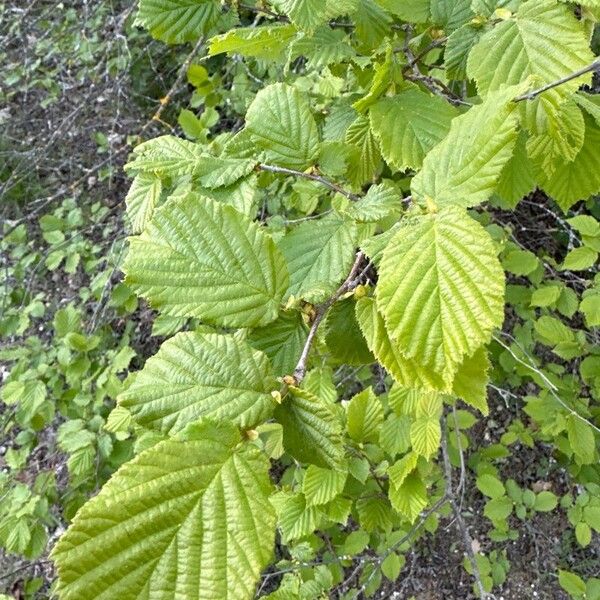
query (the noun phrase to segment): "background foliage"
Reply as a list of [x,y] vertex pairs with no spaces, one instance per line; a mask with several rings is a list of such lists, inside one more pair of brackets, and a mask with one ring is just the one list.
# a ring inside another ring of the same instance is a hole
[[[111,580],[122,597],[138,597],[142,585],[179,589],[187,597],[202,597],[339,598],[377,597],[458,598],[474,596],[600,598],[600,476],[598,465],[600,203],[599,106],[591,67],[597,53],[597,2],[377,1],[236,3],[143,0],[138,9],[125,2],[79,2],[58,11],[54,3],[2,4],[2,187],[1,414],[4,440],[0,452],[0,584],[9,597],[48,598],[56,576],[47,554],[89,496],[94,495],[55,550],[64,598],[111,597]],[[193,544],[200,544],[207,558],[194,559]],[[128,528],[111,528],[107,514]]]

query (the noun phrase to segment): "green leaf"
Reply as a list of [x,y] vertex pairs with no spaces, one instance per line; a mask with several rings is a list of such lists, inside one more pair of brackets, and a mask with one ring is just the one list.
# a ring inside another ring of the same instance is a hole
[[467,78],[467,64],[468,56],[471,50],[479,40],[485,31],[479,26],[475,26],[467,23],[455,30],[449,35],[444,53],[444,64],[447,76],[450,79],[459,80]]
[[484,515],[492,521],[495,522],[501,522],[508,518],[512,512],[513,508],[513,503],[511,499],[504,495],[492,499],[486,503],[484,510]]
[[591,529],[587,523],[582,522],[578,522],[575,527],[575,533],[578,544],[583,547],[587,547],[591,543],[592,537],[592,533]]
[[357,240],[357,229],[353,222],[334,216],[328,216],[315,223],[309,221],[300,224],[283,238],[278,245],[287,262],[290,275],[290,285],[287,294],[313,302],[322,300],[333,292],[339,285],[347,274],[353,262]]
[[400,212],[402,205],[402,197],[397,189],[391,185],[384,182],[370,187],[365,196],[357,202],[351,202],[344,212],[354,219],[360,222],[376,222],[393,214]]
[[467,207],[474,206],[488,199],[495,190],[503,170],[512,157],[517,138],[517,120],[516,105],[511,99],[516,95],[516,88],[509,88],[489,96],[482,104],[475,106],[464,114],[452,120],[449,133],[425,158],[422,170],[412,179],[411,188],[414,196],[421,201],[431,198],[438,206],[453,205]]
[[342,441],[340,420],[335,412],[335,406],[325,401],[304,389],[290,388],[290,393],[275,410],[275,418],[283,426],[284,436],[284,446],[287,452],[300,461],[326,468],[339,468],[344,455]]
[[568,593],[576,597],[584,597],[586,591],[586,587],[585,583],[577,574],[563,570],[559,570],[559,584]]
[[343,470],[334,470],[321,468],[311,464],[306,471],[303,482],[302,490],[304,494],[308,506],[326,504],[331,501],[342,492],[347,478],[347,471]]
[[150,140],[135,147],[132,154],[133,159],[125,165],[125,170],[137,173],[148,173],[163,178],[168,177],[175,178],[189,175],[193,175],[203,156],[202,146],[193,142],[169,135],[165,135]]
[[310,33],[329,19],[333,17],[344,13],[345,4],[349,4],[348,0],[341,2],[334,0],[273,0],[273,4],[280,10],[287,15],[292,22],[299,28]]
[[349,161],[350,167],[348,171],[348,176],[354,185],[358,187],[372,180],[379,171],[381,166],[381,156],[376,139],[371,130],[369,120],[365,115],[360,115],[354,122],[349,125],[346,131],[345,141],[351,150]]
[[223,34],[211,38],[209,46],[209,55],[213,56],[222,53],[238,54],[249,57],[254,57],[263,59],[274,60],[284,52],[297,34],[297,29],[291,24],[277,24],[258,27],[250,27],[234,28]]
[[193,111],[186,109],[182,109],[179,114],[177,121],[179,125],[182,129],[186,137],[187,137],[193,140],[201,138],[205,135],[206,129],[202,122]]
[[491,239],[485,230],[462,209],[448,208],[438,213],[412,219],[400,228],[386,249],[380,267],[377,300],[383,314],[390,337],[396,341],[401,352],[424,367],[428,367],[447,381],[451,381],[464,357],[472,354],[490,339],[492,330],[502,324],[504,313],[504,276]]
[[341,364],[356,365],[372,364],[375,360],[369,349],[358,324],[355,312],[355,302],[351,297],[346,299],[336,302],[328,312],[325,324],[325,338],[328,349],[333,359]]
[[389,504],[385,499],[374,497],[365,497],[357,500],[356,505],[356,509],[358,513],[358,518],[361,528],[370,533],[377,530],[386,531],[390,529],[392,525],[392,512]]
[[430,4],[429,0],[375,0],[379,5],[389,12],[399,17],[403,20],[416,23],[423,23],[429,20],[430,16]]
[[505,269],[511,273],[521,276],[530,274],[537,269],[539,265],[539,261],[535,254],[527,250],[513,250],[505,255],[502,262]]
[[2,387],[1,394],[3,402],[7,405],[17,405],[17,416],[18,422],[22,425],[28,425],[31,420],[42,406],[47,396],[47,389],[43,382],[38,380],[30,380],[26,381],[13,381],[9,382]]
[[278,521],[278,525],[281,531],[283,541],[286,543],[296,539],[301,538],[313,532],[316,528],[319,516],[318,508],[314,506],[307,506],[305,498],[303,494],[293,494],[281,492],[271,497],[271,501],[277,511]]
[[307,98],[295,88],[286,84],[278,83],[264,88],[259,91],[246,113],[246,127],[255,142],[265,153],[266,161],[287,168],[303,170],[310,166],[316,161],[319,151],[319,136],[316,123],[312,114]]
[[303,381],[303,385],[304,389],[325,401],[331,403],[335,403],[337,399],[337,390],[333,378],[333,370],[329,367],[319,367],[311,370],[307,373]]
[[567,254],[561,267],[564,270],[570,270],[574,271],[585,270],[593,266],[597,262],[598,256],[598,252],[587,246],[581,246],[572,250]]
[[388,469],[388,473],[391,485],[396,488],[400,488],[408,476],[416,469],[419,456],[416,452],[410,452],[394,464]]
[[544,131],[530,136],[526,145],[529,156],[538,169],[542,171],[546,176],[551,176],[559,164],[572,161],[577,155],[581,149],[584,141],[585,129],[584,115],[574,101],[569,100],[562,103],[558,109],[555,117],[549,120],[548,128]]
[[573,100],[591,116],[595,120],[598,125],[600,125],[600,99],[595,95],[580,91],[573,96]]
[[596,446],[594,433],[590,425],[574,414],[570,414],[567,418],[567,431],[569,443],[576,456],[582,464],[590,464],[594,461],[594,457],[596,452]]
[[307,65],[308,69],[319,70],[331,64],[343,62],[355,56],[355,51],[347,42],[347,34],[342,30],[331,29],[328,25],[319,28],[310,36],[305,35],[297,38],[291,47],[290,51],[291,57],[295,58],[302,55],[308,59]]
[[482,414],[487,416],[489,412],[487,401],[487,385],[489,380],[488,373],[491,368],[487,350],[482,347],[475,351],[473,355],[465,358],[458,369],[452,385],[452,393],[460,398],[470,405],[479,410]]
[[596,149],[600,146],[600,127],[590,116],[584,116],[585,124],[585,135],[583,145],[573,161],[559,163],[551,176],[540,174],[538,183],[558,204],[566,212],[576,201],[586,199],[591,195],[600,191],[600,156]]
[[505,494],[505,488],[501,481],[493,475],[485,473],[479,476],[476,481],[477,489],[490,498],[499,498]]
[[59,594],[64,600],[137,599],[141,597],[228,599],[246,599],[253,596],[256,582],[272,555],[275,530],[275,515],[268,499],[273,489],[268,477],[269,462],[253,446],[239,447],[239,433],[231,426],[206,424],[191,427],[182,438],[162,441],[120,468],[100,492],[79,511],[68,530],[61,538],[52,553],[59,575]]
[[253,171],[257,163],[256,159],[244,159],[221,157],[204,156],[196,168],[195,173],[200,184],[205,188],[212,189],[230,186]]
[[570,226],[577,230],[581,234],[585,236],[600,236],[600,223],[593,217],[589,215],[577,215],[567,220]]
[[534,506],[534,509],[539,512],[548,512],[554,510],[558,503],[558,499],[555,494],[549,491],[543,491],[536,495]]
[[365,297],[360,299],[356,305],[357,320],[369,347],[377,359],[399,385],[408,388],[431,388],[450,391],[450,386],[438,375],[427,368],[421,366],[414,360],[405,357],[399,349],[397,344],[390,338],[385,326],[384,319],[380,312],[374,299]]
[[141,233],[151,218],[162,191],[162,183],[160,178],[148,173],[140,173],[135,178],[126,197],[126,202],[127,208],[126,212],[129,219],[132,233],[137,234]]
[[381,3],[377,4],[374,0],[361,0],[357,5],[357,9],[352,15],[355,26],[355,33],[360,42],[369,48],[373,48],[379,45],[382,41],[390,32],[390,28],[392,20],[388,12],[381,7]]
[[220,18],[220,8],[219,3],[213,0],[140,0],[137,21],[144,27],[149,30],[152,36],[167,43],[174,44],[197,40],[202,34],[207,33]]
[[380,400],[375,394],[372,388],[370,387],[355,395],[351,400],[347,407],[347,430],[351,438],[358,442],[375,441],[378,439],[381,426],[383,422],[384,414],[383,407]]
[[396,581],[400,573],[402,567],[402,563],[399,557],[396,553],[392,552],[382,561],[381,568],[382,572],[388,580],[392,581]]
[[411,418],[405,415],[401,416],[392,413],[386,417],[380,431],[379,444],[384,451],[394,458],[397,454],[404,453],[410,448],[410,434]]
[[582,300],[579,307],[580,312],[584,314],[587,327],[596,327],[600,326],[600,294],[591,294],[585,296]]
[[534,324],[534,328],[541,338],[551,344],[556,344],[564,342],[569,342],[573,340],[574,335],[571,329],[564,324],[559,319],[546,315],[542,315]]
[[370,537],[366,531],[360,530],[355,530],[348,535],[343,546],[342,551],[342,555],[354,556],[362,552],[368,545]]
[[299,312],[281,313],[277,320],[264,327],[255,329],[248,335],[248,342],[252,347],[265,353],[270,360],[274,373],[280,376],[292,373],[295,367],[307,337],[308,329]]
[[463,25],[472,19],[475,16],[471,10],[471,0],[430,0],[430,5],[432,22],[443,27],[445,31],[449,32]]
[[152,306],[171,316],[180,317],[197,317],[214,324],[235,327],[248,327],[265,325],[276,318],[289,281],[284,258],[261,228],[231,207],[192,194],[171,198],[155,212],[153,219],[141,236],[131,239],[131,245],[123,269],[133,290],[151,302]]
[[275,404],[269,392],[277,388],[277,383],[271,374],[268,359],[262,352],[252,349],[247,342],[227,335],[195,332],[180,333],[163,343],[157,354],[149,359],[130,387],[119,396],[120,405],[128,409],[139,424],[165,433],[174,434],[200,418],[231,422],[242,428],[248,428],[267,419],[272,414]]
[[496,193],[509,207],[514,208],[521,199],[535,189],[536,183],[533,173],[533,166],[527,154],[526,147],[526,135],[521,131],[517,140],[512,157],[506,164],[502,171],[496,187]]
[[415,86],[410,86],[396,96],[382,99],[372,106],[369,113],[371,128],[377,139],[383,156],[387,163],[395,169],[403,171],[409,168],[416,169],[420,168],[427,153],[447,135],[453,118],[458,115],[456,109],[438,96],[433,96],[422,91]]
[[442,402],[440,397],[435,394],[427,394],[419,404],[417,410],[417,418],[412,422],[410,433],[410,437],[413,450],[416,454],[429,459],[436,454],[439,448],[441,440],[441,431],[440,420],[442,409]]
[[[593,59],[583,24],[578,21],[567,6],[550,0],[541,0],[534,2],[524,2],[519,6],[515,18],[502,21],[482,37],[480,41],[473,49],[468,60],[468,75],[476,80],[480,93],[485,95],[506,85],[518,84],[532,75],[531,88],[556,81],[588,65]],[[570,81],[543,94],[542,103],[558,105],[561,99],[573,94],[583,83],[592,81],[589,75]]]
[[555,285],[550,286],[546,286],[538,289],[533,292],[531,298],[530,306],[539,307],[546,307],[555,305],[561,294],[561,287]]
[[406,478],[400,487],[391,486],[388,493],[391,502],[394,509],[407,518],[410,522],[414,522],[427,504],[427,491],[425,486],[420,477],[415,473],[411,473]]

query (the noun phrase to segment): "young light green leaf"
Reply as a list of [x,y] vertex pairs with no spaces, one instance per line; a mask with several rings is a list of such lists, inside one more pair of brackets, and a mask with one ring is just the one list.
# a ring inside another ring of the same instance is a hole
[[487,473],[478,476],[476,482],[478,490],[490,498],[499,498],[505,494],[505,489],[503,484],[498,478],[491,474]]
[[380,430],[384,417],[383,407],[380,400],[375,394],[372,388],[370,387],[355,395],[351,400],[347,407],[347,427],[348,433],[353,440],[360,442],[375,441],[378,439]]
[[313,116],[306,96],[293,87],[286,84],[278,83],[262,89],[255,97],[246,114],[246,127],[259,147],[264,150],[267,162],[272,162],[279,166],[300,170],[304,170],[316,161],[319,151],[319,136],[316,123]]
[[410,522],[414,522],[427,504],[427,491],[425,486],[418,474],[414,472],[408,475],[400,487],[391,486],[388,493],[391,502],[394,509],[407,518]]
[[389,12],[408,22],[423,23],[430,19],[430,0],[375,0],[379,5]]
[[309,222],[301,223],[281,240],[278,245],[287,262],[290,275],[290,283],[288,294],[311,301],[320,301],[333,292],[342,281],[353,263],[357,239],[357,230],[354,222],[335,216],[327,216],[317,223]]
[[492,330],[501,325],[504,317],[504,275],[491,239],[485,230],[464,211],[456,208],[447,208],[438,213],[410,220],[399,230],[386,249],[380,267],[377,301],[385,320],[388,333],[397,343],[400,351],[423,367],[427,367],[447,381],[451,381],[464,357],[472,354],[490,339]]
[[343,30],[333,29],[327,26],[323,26],[318,28],[313,34],[309,36],[305,35],[297,38],[291,47],[290,52],[292,59],[302,55],[308,59],[307,68],[312,69],[319,70],[329,65],[336,63],[344,62],[356,55],[355,51],[347,42],[347,34]]
[[533,166],[527,154],[526,145],[527,137],[523,131],[520,133],[514,148],[513,155],[505,165],[502,171],[496,187],[496,194],[513,209],[522,198],[535,189],[536,183],[533,173]]
[[431,17],[434,24],[439,25],[444,28],[445,31],[450,32],[470,21],[474,16],[471,7],[471,0],[430,0]]
[[417,467],[419,454],[415,452],[410,452],[391,466],[388,470],[388,477],[389,475],[391,485],[396,488],[401,487],[406,479]]
[[438,206],[455,205],[466,207],[474,206],[488,199],[495,190],[503,170],[512,157],[514,147],[517,140],[517,123],[516,104],[511,100],[516,94],[515,88],[507,88],[495,94],[490,94],[486,100],[452,121],[448,135],[428,153],[424,161],[422,169],[411,182],[412,195],[423,202],[428,198],[434,201]]
[[149,30],[153,37],[170,44],[177,44],[189,41],[195,41],[203,34],[210,30],[220,17],[220,4],[214,0],[140,0],[137,21],[144,27]]
[[353,184],[358,187],[372,180],[381,167],[381,156],[376,139],[371,130],[369,120],[366,116],[360,115],[356,120],[349,125],[346,131],[345,141],[351,148],[349,163],[348,175]]
[[271,501],[275,508],[277,513],[279,530],[280,529],[283,541],[287,543],[291,541],[305,536],[313,532],[317,526],[319,515],[319,507],[315,506],[307,506],[305,496],[299,493],[295,494],[281,492],[271,497]]
[[229,206],[192,194],[171,198],[155,212],[153,219],[141,236],[133,238],[123,269],[133,290],[149,300],[154,307],[171,316],[182,317],[198,317],[208,322],[224,326],[245,327],[265,325],[275,319],[288,284],[288,277],[285,260],[270,238],[260,227]]
[[265,354],[250,347],[247,342],[228,335],[193,332],[180,333],[163,343],[157,354],[149,359],[130,387],[118,397],[120,405],[128,408],[136,421],[142,425],[171,435],[183,429],[190,423],[202,418],[231,422],[242,428],[248,428],[267,419],[276,406],[269,392],[277,388],[277,383],[271,374],[269,362]]
[[594,433],[590,425],[574,414],[570,414],[567,418],[567,429],[568,439],[572,449],[579,460],[583,464],[592,464],[596,451],[596,446]]
[[[556,81],[588,65],[593,59],[583,25],[574,15],[566,5],[550,0],[541,0],[534,2],[521,2],[514,19],[503,20],[481,38],[480,42],[473,48],[468,61],[468,74],[476,80],[481,93],[485,95],[504,86],[517,84],[532,76],[532,88]],[[556,87],[543,95],[558,105],[558,99],[567,97],[572,94],[583,84],[592,80],[590,74]]]
[[308,391],[298,388],[290,388],[290,393],[275,410],[275,418],[283,426],[284,436],[284,448],[297,460],[326,468],[339,468],[342,462],[344,454],[342,441],[340,420],[335,412],[335,406],[321,399]]
[[437,452],[439,448],[441,437],[441,430],[439,420],[431,417],[422,417],[415,420],[411,427],[411,441],[414,452],[428,459],[434,456]]
[[245,56],[273,60],[281,55],[298,33],[296,27],[290,24],[278,24],[274,25],[264,25],[260,27],[244,27],[232,29],[225,33],[211,38],[209,46],[209,56],[217,55],[221,53],[238,54]]
[[342,470],[324,469],[311,464],[307,469],[304,477],[302,489],[308,506],[319,505],[324,505],[331,501],[342,492],[347,478],[347,470]]
[[528,154],[534,165],[548,177],[552,175],[559,165],[573,160],[581,150],[584,140],[585,124],[582,112],[575,102],[571,100],[563,102],[557,110],[556,117],[548,119],[549,125],[544,131],[530,136],[526,145]]
[[252,347],[265,353],[269,359],[275,374],[281,376],[292,373],[300,355],[308,334],[308,329],[299,312],[281,313],[277,320],[264,327],[255,329],[248,335],[248,342]]
[[353,365],[361,365],[373,363],[375,359],[368,347],[357,321],[355,311],[355,301],[350,297],[335,303],[327,314],[325,325],[325,338],[328,349],[334,361],[344,364]]
[[371,127],[379,143],[382,155],[388,164],[398,170],[403,171],[409,168],[416,169],[420,168],[427,153],[448,134],[452,119],[459,114],[451,105],[437,96],[433,96],[420,90],[415,86],[410,86],[394,97],[384,98],[371,107],[369,114]]
[[600,191],[600,154],[596,151],[600,144],[600,127],[589,115],[584,115],[585,125],[585,135],[583,145],[573,161],[559,163],[551,177],[540,173],[538,183],[558,204],[565,213],[576,201],[586,199],[591,195]]
[[253,596],[256,582],[272,555],[275,530],[275,513],[268,499],[273,490],[268,476],[269,462],[252,446],[238,448],[239,434],[231,425],[192,427],[182,439],[168,439],[143,452],[119,469],[97,496],[81,509],[53,551],[52,557],[58,568],[60,597],[66,600],[135,599],[145,596],[176,600],[180,596],[218,600],[225,598],[244,600]]
[[[310,33],[329,19],[344,12],[344,2],[339,2],[335,0],[273,0],[273,4],[280,10],[287,15],[292,22],[299,28]],[[336,4],[342,4],[340,8],[336,7]]]
[[132,233],[137,234],[141,233],[151,218],[161,193],[162,189],[162,184],[161,179],[149,173],[139,173],[135,178],[126,197],[127,213],[131,226]]
[[452,385],[452,393],[460,398],[470,405],[479,410],[483,415],[487,415],[489,412],[487,401],[487,386],[489,378],[488,373],[491,368],[491,364],[489,359],[487,350],[483,346],[477,350],[472,355],[465,358],[458,369]]
[[350,203],[345,213],[357,221],[362,222],[376,222],[395,213],[399,213],[402,208],[402,197],[399,191],[390,184],[385,182],[370,187],[365,196],[357,202]]
[[408,388],[431,388],[450,391],[450,386],[438,375],[427,368],[421,366],[415,361],[404,356],[395,342],[391,340],[385,325],[384,319],[377,306],[375,299],[366,297],[360,299],[356,305],[357,320],[369,347],[377,359],[399,385]]
[[204,154],[202,150],[202,146],[193,142],[169,135],[165,135],[150,140],[135,147],[132,154],[132,160],[125,165],[125,170],[135,173],[149,173],[162,178],[168,177],[172,178],[193,175]]

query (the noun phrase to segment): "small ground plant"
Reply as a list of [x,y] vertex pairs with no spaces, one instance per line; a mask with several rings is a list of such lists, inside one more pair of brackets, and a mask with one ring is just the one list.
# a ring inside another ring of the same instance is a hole
[[[473,596],[489,599],[529,565],[516,564],[510,547],[546,517],[567,550],[552,559],[550,598],[600,599],[600,475],[598,442],[600,431],[600,202],[600,102],[596,92],[598,1],[522,0],[278,0],[244,3],[209,0],[140,0],[136,21],[162,43],[195,45],[182,70],[194,92],[187,107],[177,112],[178,129],[135,146],[125,170],[133,179],[126,201],[130,236],[124,260],[121,311],[135,309],[135,293],[157,311],[155,330],[167,339],[139,371],[118,378],[133,357],[125,341],[108,358],[94,355],[94,340],[79,334],[68,306],[57,317],[62,342],[56,358],[68,380],[72,353],[89,367],[74,374],[74,386],[85,386],[96,363],[119,401],[102,426],[123,441],[134,434],[133,455],[76,514],[51,553],[58,571],[57,596],[63,600],[313,598],[414,597],[408,561],[413,549],[429,537],[445,537],[449,553],[459,552]],[[26,406],[44,403],[47,381],[14,377],[2,390],[5,404],[18,404],[24,421],[37,417]],[[82,438],[75,420],[61,432],[65,446]],[[510,598],[528,598],[532,589],[512,583]],[[12,506],[34,506],[19,488]],[[83,449],[77,461],[85,467],[97,451]],[[85,393],[77,404],[82,414],[94,400]],[[56,238],[57,223],[48,218],[46,233]]]

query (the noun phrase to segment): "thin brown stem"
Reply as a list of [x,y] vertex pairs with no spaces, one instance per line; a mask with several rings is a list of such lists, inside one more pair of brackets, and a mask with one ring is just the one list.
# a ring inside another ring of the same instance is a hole
[[447,424],[445,421],[442,430],[441,447],[442,451],[444,470],[444,476],[446,484],[446,495],[451,505],[456,523],[463,540],[464,549],[471,565],[472,573],[480,598],[490,600],[494,599],[494,596],[486,591],[483,585],[481,575],[473,548],[473,541],[469,533],[458,502],[456,491],[453,486],[452,475],[452,467],[448,451],[448,441]]
[[310,329],[308,336],[293,374],[296,384],[299,385],[306,375],[308,357],[320,325],[332,305],[339,300],[341,296],[355,288],[358,283],[355,278],[357,274],[364,256],[363,251],[359,251],[349,274],[346,279],[331,297],[321,304],[316,309],[316,314]]
[[514,102],[518,102],[526,100],[532,100],[541,94],[545,92],[586,74],[590,72],[596,71],[600,72],[600,59],[597,59],[587,66],[557,80],[547,84],[539,88],[518,96],[513,99]]
[[275,165],[263,164],[259,164],[258,169],[263,171],[286,175],[291,175],[315,181],[332,190],[343,195],[354,202],[358,200],[362,197],[349,191],[320,175],[277,166]]

